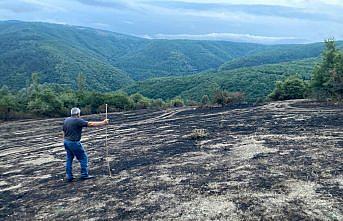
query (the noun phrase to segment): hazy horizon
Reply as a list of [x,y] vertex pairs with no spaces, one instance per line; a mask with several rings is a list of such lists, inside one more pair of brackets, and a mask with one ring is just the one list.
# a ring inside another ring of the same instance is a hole
[[203,0],[179,0],[163,1],[141,0],[122,1],[100,0],[74,0],[70,1],[64,0],[59,1],[49,0],[43,2],[36,0],[19,0],[15,1],[3,0],[0,4],[0,21],[11,20],[44,22],[89,27],[151,39],[180,39],[203,40],[215,40],[269,44],[309,43],[322,41],[327,38],[333,37],[337,40],[343,40],[343,3],[335,0],[327,1],[320,0],[310,1],[301,0],[277,1],[264,0],[232,1],[217,0],[213,1]]

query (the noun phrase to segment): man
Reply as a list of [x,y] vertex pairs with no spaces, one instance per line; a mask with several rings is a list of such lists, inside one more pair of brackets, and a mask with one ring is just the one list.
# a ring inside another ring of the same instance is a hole
[[66,152],[66,174],[67,182],[73,182],[72,165],[74,157],[76,157],[80,163],[81,169],[81,180],[91,179],[95,177],[88,174],[88,157],[80,141],[83,127],[97,127],[106,125],[110,122],[108,119],[98,122],[89,122],[79,117],[81,112],[79,108],[71,108],[71,117],[65,118],[63,127],[64,137],[64,144]]

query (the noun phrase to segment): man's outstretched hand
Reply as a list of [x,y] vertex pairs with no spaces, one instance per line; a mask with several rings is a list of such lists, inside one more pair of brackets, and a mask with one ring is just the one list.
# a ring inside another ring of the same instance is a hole
[[104,119],[106,120],[95,122],[88,122],[88,127],[97,127],[107,125],[109,124],[109,119]]

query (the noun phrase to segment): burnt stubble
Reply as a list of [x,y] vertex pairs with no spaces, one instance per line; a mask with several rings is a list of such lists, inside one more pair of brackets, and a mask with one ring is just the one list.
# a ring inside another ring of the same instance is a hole
[[[108,128],[109,136],[109,156],[112,178],[107,175],[105,152],[105,129],[88,129],[84,131],[83,142],[88,152],[90,163],[90,173],[97,176],[95,180],[79,181],[67,184],[64,180],[64,160],[65,154],[60,135],[62,119],[32,120],[2,123],[0,129],[0,219],[11,220],[117,219],[122,220],[223,220],[343,220],[343,115],[342,106],[324,104],[305,100],[276,102],[261,106],[253,107],[238,106],[234,107],[198,109],[186,108],[158,111],[146,110],[109,114],[111,122]],[[200,139],[190,139],[188,135],[195,129],[205,129],[207,134]],[[74,161],[74,175],[79,175],[78,161]],[[85,116],[85,118],[95,120],[104,117],[99,115]]]

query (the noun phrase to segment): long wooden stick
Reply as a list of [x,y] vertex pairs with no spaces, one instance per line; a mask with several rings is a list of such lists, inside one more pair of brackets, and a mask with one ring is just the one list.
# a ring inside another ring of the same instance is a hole
[[[111,170],[108,155],[109,157],[108,144],[108,125],[106,125],[106,135],[105,139],[106,153],[106,157],[108,172],[108,173],[111,178]],[[106,103],[106,119],[108,119],[108,106]]]

